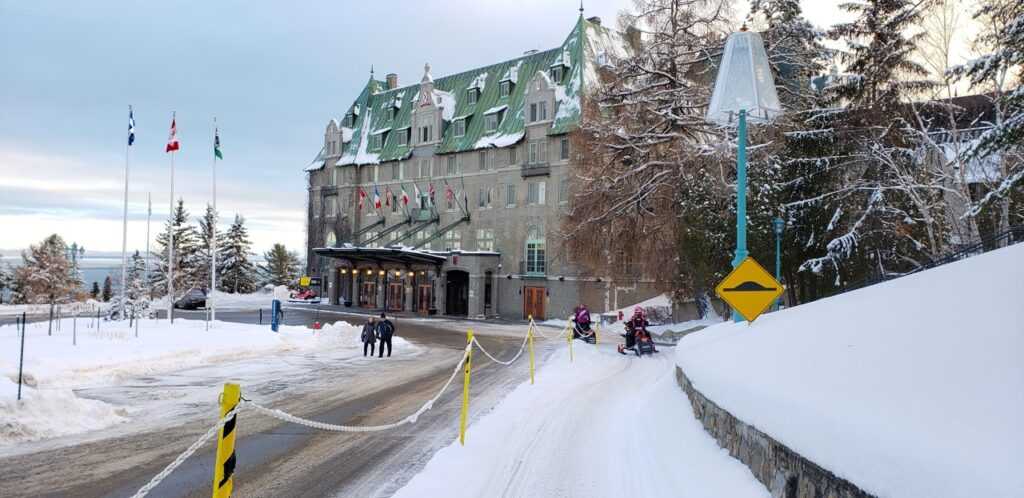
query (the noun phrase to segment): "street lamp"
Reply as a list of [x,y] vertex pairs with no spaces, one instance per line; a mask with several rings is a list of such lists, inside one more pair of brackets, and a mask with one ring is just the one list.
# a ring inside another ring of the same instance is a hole
[[[776,236],[776,268],[775,277],[777,281],[781,283],[781,264],[780,239],[785,227],[785,220],[778,216],[771,222]],[[781,307],[782,301],[781,295],[773,307],[776,312]]]
[[[730,34],[726,42],[718,72],[715,86],[705,120],[724,125],[731,125],[734,115],[738,120],[737,157],[737,244],[732,264],[735,269],[748,255],[746,244],[746,125],[748,118],[754,123],[768,123],[782,113],[765,49],[760,35],[747,31],[745,24],[740,32]],[[733,316],[734,322],[743,321],[743,317],[735,310]]]

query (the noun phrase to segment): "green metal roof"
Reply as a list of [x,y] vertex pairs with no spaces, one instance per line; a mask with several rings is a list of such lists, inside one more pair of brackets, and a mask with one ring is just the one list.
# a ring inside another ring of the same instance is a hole
[[[618,33],[585,20],[581,16],[564,43],[559,47],[457,74],[433,79],[435,93],[455,101],[454,109],[444,109],[445,119],[440,143],[436,152],[441,154],[512,145],[521,140],[524,132],[524,100],[526,88],[538,71],[548,74],[549,68],[556,65],[566,67],[561,81],[556,83],[556,98],[553,123],[548,135],[566,134],[580,123],[580,102],[584,89],[584,81],[592,79],[593,67],[604,63],[608,57],[625,53],[625,42]],[[369,164],[405,159],[411,155],[412,140],[400,146],[396,131],[409,128],[412,121],[412,110],[419,93],[419,83],[387,91],[386,83],[371,78],[348,111],[356,115],[350,141],[344,144],[338,165]],[[485,113],[507,105],[501,112],[503,116],[495,132],[485,133]],[[372,135],[389,128],[380,150],[372,150]],[[453,122],[455,116],[466,120],[464,136],[455,137]],[[475,103],[469,104],[467,87],[482,88]],[[513,81],[508,96],[500,97],[501,81]],[[395,108],[394,117],[389,119],[389,110]]]

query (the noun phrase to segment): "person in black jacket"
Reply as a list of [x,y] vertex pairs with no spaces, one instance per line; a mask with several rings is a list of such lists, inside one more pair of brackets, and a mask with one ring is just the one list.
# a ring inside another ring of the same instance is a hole
[[376,327],[373,317],[369,317],[367,322],[364,326],[361,333],[361,339],[364,345],[364,358],[367,354],[367,349],[369,349],[369,355],[373,357],[375,348],[376,334]]
[[385,314],[381,312],[380,319],[377,324],[377,335],[381,342],[379,350],[379,358],[383,358],[385,345],[387,346],[387,356],[391,357],[392,341],[392,337],[394,333],[394,326],[392,322],[386,318]]

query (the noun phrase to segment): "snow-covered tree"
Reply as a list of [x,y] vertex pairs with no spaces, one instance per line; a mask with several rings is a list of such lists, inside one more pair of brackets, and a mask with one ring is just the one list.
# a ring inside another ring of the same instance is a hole
[[31,245],[28,250],[22,253],[23,264],[16,268],[13,280],[14,297],[18,303],[36,303],[49,305],[49,315],[52,322],[55,305],[73,301],[76,293],[82,284],[81,274],[74,262],[66,256],[66,245],[61,237],[55,234],[47,237],[38,245]]
[[233,223],[224,236],[223,247],[219,254],[218,258],[222,263],[218,265],[221,276],[220,284],[225,291],[236,293],[248,293],[255,292],[258,288],[256,276],[257,270],[255,266],[249,259],[251,253],[251,243],[248,237],[247,230],[244,225],[245,217],[236,214]]
[[[145,259],[137,249],[131,257],[127,271],[127,281],[125,285],[126,315],[138,318],[149,318],[156,311],[152,309],[149,284],[146,277],[146,264]],[[113,297],[110,319],[119,319],[120,305],[120,295]]]
[[3,260],[3,256],[0,256],[0,304],[2,304],[3,295],[6,290],[11,287],[11,281],[12,277],[10,268]]
[[302,263],[297,252],[287,250],[283,244],[275,243],[272,248],[264,252],[264,256],[265,262],[261,269],[265,282],[277,286],[282,285],[292,288],[296,287],[301,274]]
[[208,284],[209,286],[214,236],[216,237],[218,252],[218,278],[223,268],[223,263],[220,261],[221,257],[221,249],[224,243],[224,234],[218,231],[214,234],[216,226],[212,205],[207,204],[206,210],[203,217],[198,218],[199,233],[199,241],[197,259],[196,278]]
[[208,282],[202,280],[202,274],[197,274],[201,261],[199,254],[199,236],[195,227],[188,224],[189,213],[185,210],[183,200],[179,199],[172,217],[165,224],[165,228],[156,238],[158,247],[156,268],[150,274],[152,288],[155,295],[164,296],[167,292],[168,255],[168,232],[173,226],[174,238],[173,288],[175,293],[174,300],[178,299],[191,289],[208,289]]

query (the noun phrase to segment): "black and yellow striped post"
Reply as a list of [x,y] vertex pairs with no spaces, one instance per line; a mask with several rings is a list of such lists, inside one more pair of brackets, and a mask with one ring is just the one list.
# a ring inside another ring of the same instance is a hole
[[[237,412],[224,425],[220,431],[216,455],[212,498],[230,498],[233,486],[232,476],[235,468],[236,458],[234,447]],[[221,398],[221,419],[238,406],[240,399],[240,385],[233,383],[226,383]]]

